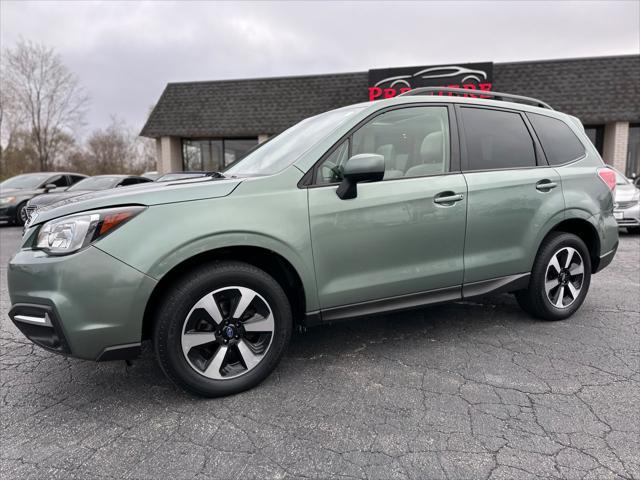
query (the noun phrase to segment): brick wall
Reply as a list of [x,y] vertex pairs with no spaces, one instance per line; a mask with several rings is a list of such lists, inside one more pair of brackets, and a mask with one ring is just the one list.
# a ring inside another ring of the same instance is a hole
[[627,151],[628,145],[629,122],[613,122],[605,125],[603,156],[604,161],[615,168],[624,173],[626,168]]

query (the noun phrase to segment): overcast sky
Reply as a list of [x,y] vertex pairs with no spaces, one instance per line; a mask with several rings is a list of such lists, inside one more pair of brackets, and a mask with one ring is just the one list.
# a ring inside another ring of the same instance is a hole
[[0,8],[0,38],[3,47],[10,47],[20,37],[53,46],[78,77],[92,99],[86,130],[106,125],[114,113],[137,129],[141,128],[151,107],[157,100],[167,82],[359,71],[382,67],[430,65],[454,62],[491,61],[495,62],[640,53],[640,4],[639,0],[594,2],[413,2],[340,2],[257,3],[243,2],[75,2],[52,1],[32,3],[2,0]]

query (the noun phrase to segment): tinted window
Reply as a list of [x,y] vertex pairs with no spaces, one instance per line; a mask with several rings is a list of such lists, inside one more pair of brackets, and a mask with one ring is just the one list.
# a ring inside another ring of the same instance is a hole
[[58,187],[66,187],[68,184],[68,180],[66,175],[58,175],[47,180],[46,184],[55,184],[57,188]]
[[[351,156],[367,153],[383,155],[385,162],[385,180],[406,177],[415,177],[441,174],[449,171],[450,150],[448,112],[446,107],[432,106],[434,107],[413,107],[397,109],[380,114],[358,129],[351,137]],[[338,183],[342,178],[341,172],[349,155],[348,148],[349,142],[345,140],[320,166],[316,175],[316,183]]]
[[533,141],[523,120],[520,115],[516,113],[478,108],[461,108],[468,161],[468,170],[502,169],[535,166],[536,162]]
[[581,157],[585,151],[581,142],[569,127],[562,121],[554,118],[536,114],[527,114],[541,143],[548,161],[552,165],[557,165],[566,163]]
[[86,178],[87,177],[76,175],[69,175],[70,180],[72,185]]

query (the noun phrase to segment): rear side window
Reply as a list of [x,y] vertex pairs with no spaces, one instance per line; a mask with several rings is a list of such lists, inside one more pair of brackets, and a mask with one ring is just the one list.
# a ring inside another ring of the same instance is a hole
[[536,165],[536,160],[533,140],[522,118],[518,113],[478,108],[471,108],[463,107],[461,110],[468,161],[467,170],[501,169],[531,167]]
[[560,165],[574,160],[585,154],[584,146],[573,132],[563,121],[550,117],[542,115],[529,113],[528,116],[541,143],[548,161],[550,165]]

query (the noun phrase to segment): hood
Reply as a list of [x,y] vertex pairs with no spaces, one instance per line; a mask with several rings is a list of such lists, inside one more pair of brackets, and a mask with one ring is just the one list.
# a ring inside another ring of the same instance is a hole
[[87,193],[66,198],[38,209],[36,223],[41,223],[48,220],[71,214],[90,210],[127,205],[139,205],[146,206],[221,197],[229,195],[243,181],[237,178],[223,179],[208,177],[173,182],[161,183],[150,182],[138,185]]
[[20,192],[20,190],[19,189],[11,188],[4,188],[0,190],[0,196],[4,197],[5,196],[11,196],[16,194],[16,192]]
[[41,189],[22,189],[8,188],[4,188],[0,190],[0,196],[3,197],[12,196],[21,197],[39,195],[44,191]]
[[615,202],[619,203],[621,202],[630,201],[634,199],[634,195],[637,197],[639,190],[635,185],[631,184],[627,184],[625,185],[616,185],[615,194]]
[[28,205],[38,207],[39,209],[57,202],[73,197],[78,196],[89,193],[93,193],[95,191],[85,190],[80,190],[76,191],[43,194],[36,196],[29,201]]

